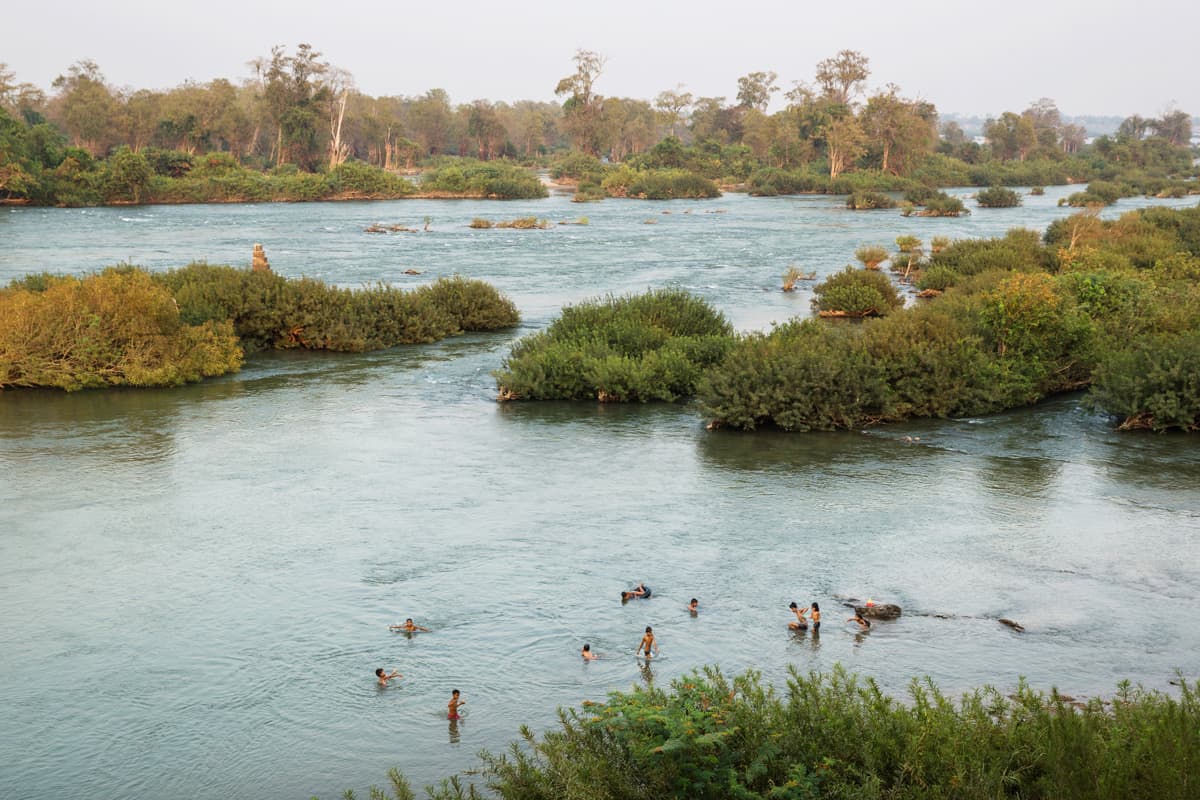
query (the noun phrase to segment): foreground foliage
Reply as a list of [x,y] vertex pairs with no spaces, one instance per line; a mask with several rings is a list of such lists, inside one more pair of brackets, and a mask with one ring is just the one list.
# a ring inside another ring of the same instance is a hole
[[332,287],[313,279],[291,280],[273,273],[195,263],[184,268],[156,275],[128,265],[83,278],[31,275],[0,291],[0,387],[46,387],[72,390],[110,386],[172,386],[234,371],[241,367],[244,350],[301,348],[356,352],[437,340],[458,333],[511,327],[520,320],[515,306],[488,283],[459,277],[444,278],[410,292],[383,285],[354,290]]
[[142,270],[115,268],[85,278],[34,276],[0,291],[0,389],[15,387],[46,387],[67,390],[119,386],[173,386],[237,370],[242,362],[242,354],[229,321],[211,320],[190,324],[183,319],[170,293]]
[[[686,798],[690,800],[763,800],[979,798],[1018,797],[1033,800],[1104,798],[1187,799],[1200,792],[1200,684],[1183,683],[1178,698],[1121,684],[1110,704],[1095,698],[1081,704],[1052,690],[1048,695],[1021,683],[1011,696],[989,687],[972,691],[955,700],[940,692],[928,679],[911,682],[905,703],[888,696],[871,680],[863,680],[836,666],[829,674],[792,672],[782,693],[764,685],[753,671],[730,680],[712,668],[674,680],[670,689],[651,687],[611,693],[603,703],[584,702],[581,709],[561,711],[559,726],[537,738],[528,728],[505,754],[483,754],[482,778],[493,795],[511,800]],[[482,792],[454,781],[428,790],[434,800],[482,796]],[[397,799],[413,796],[402,776],[391,773]]]
[[546,330],[521,339],[495,375],[501,400],[566,400],[597,399],[610,402],[660,400],[671,401],[692,395],[704,370],[722,360],[733,342],[731,326],[720,313],[686,291],[665,289],[634,296],[610,297],[564,308],[561,316]]

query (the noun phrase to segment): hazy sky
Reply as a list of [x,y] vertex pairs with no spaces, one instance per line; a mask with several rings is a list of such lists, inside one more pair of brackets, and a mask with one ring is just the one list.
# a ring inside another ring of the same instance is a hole
[[165,90],[188,80],[249,77],[248,60],[269,54],[272,45],[312,44],[329,62],[350,72],[363,92],[372,95],[418,95],[433,87],[445,88],[455,104],[479,98],[552,100],[556,81],[573,71],[572,55],[579,47],[596,51],[609,59],[596,88],[601,94],[649,99],[680,84],[695,95],[735,97],[737,78],[755,70],[775,70],[784,90],[796,79],[811,82],[815,63],[844,49],[860,50],[870,58],[872,88],[895,82],[906,96],[930,100],[943,112],[990,114],[1023,109],[1040,97],[1054,98],[1063,114],[1158,115],[1171,106],[1200,115],[1200,3],[1195,0],[973,2],[918,0],[671,2],[612,0],[594,3],[457,0],[451,2],[268,0],[217,0],[188,4],[143,0],[69,0],[45,3],[11,1],[0,18],[0,57],[18,78],[46,88],[76,60],[93,59],[112,85]]

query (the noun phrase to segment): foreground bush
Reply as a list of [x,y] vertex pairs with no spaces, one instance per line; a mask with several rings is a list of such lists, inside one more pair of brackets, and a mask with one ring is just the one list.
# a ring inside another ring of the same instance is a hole
[[1122,418],[1121,428],[1125,430],[1143,428],[1160,431],[1173,428],[1189,431],[1200,430],[1200,329],[1183,334],[1159,334],[1138,338],[1129,348],[1111,354],[1098,365],[1092,394],[1095,405]]
[[[1110,705],[1096,698],[1081,704],[1059,694],[1037,692],[1022,682],[1011,696],[989,687],[949,698],[928,680],[913,680],[904,701],[886,695],[873,680],[857,678],[838,666],[829,674],[791,672],[782,692],[765,685],[753,671],[730,680],[712,668],[676,679],[669,689],[650,687],[610,693],[605,701],[561,712],[558,727],[537,737],[527,728],[505,754],[482,753],[482,780],[495,795],[510,800],[570,800],[666,798],[762,800],[982,798],[1010,797],[1043,800],[1142,798],[1189,800],[1198,791],[1195,765],[1200,762],[1200,685],[1183,683],[1178,697],[1121,684]],[[480,796],[475,789],[451,780],[429,790],[432,800]],[[401,774],[390,774],[397,800],[413,797]]]
[[46,387],[72,390],[113,386],[173,386],[239,370],[243,355],[228,321],[215,320],[186,325],[170,293],[140,269],[115,268],[85,278],[40,276],[0,291],[0,389],[14,387]]
[[732,328],[722,315],[703,301],[682,290],[666,289],[638,295],[592,301],[564,308],[560,317],[546,330],[519,340],[495,376],[501,400],[595,399],[612,402],[659,400],[671,401],[692,395],[704,370],[723,359],[732,343]]
[[229,320],[247,350],[304,348],[348,352],[360,352],[407,344],[431,342],[466,331],[513,327],[520,320],[514,305],[489,284],[459,277],[441,279],[428,286],[409,291],[381,285],[355,290],[333,287],[313,279],[288,279],[274,273],[197,263],[155,277],[173,292],[183,318],[196,324],[208,320]]

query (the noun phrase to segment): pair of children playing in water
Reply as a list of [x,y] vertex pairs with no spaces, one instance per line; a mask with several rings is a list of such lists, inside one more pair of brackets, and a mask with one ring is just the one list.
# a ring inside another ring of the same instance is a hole
[[[467,702],[461,699],[461,693],[459,689],[453,689],[451,698],[447,707],[448,711],[447,718],[451,720],[459,720],[462,718],[459,713],[459,708]],[[389,681],[393,679],[402,679],[403,677],[396,669],[387,674],[383,668],[378,668],[374,671],[380,686],[387,686]]]

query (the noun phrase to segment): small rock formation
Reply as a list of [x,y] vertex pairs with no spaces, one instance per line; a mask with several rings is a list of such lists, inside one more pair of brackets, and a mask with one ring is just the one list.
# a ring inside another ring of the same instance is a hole
[[270,266],[263,247],[262,243],[256,243],[253,245],[252,260],[252,271],[257,272],[270,272]]
[[895,619],[901,616],[902,611],[900,606],[893,604],[885,603],[881,604],[854,606],[855,610],[862,616],[866,618],[883,619]]
[[1007,626],[1018,632],[1024,632],[1024,627],[1015,621],[1005,618],[997,620],[1002,624]]
[[410,268],[405,270],[404,270],[403,274],[408,275],[420,275],[421,273],[420,271]]

